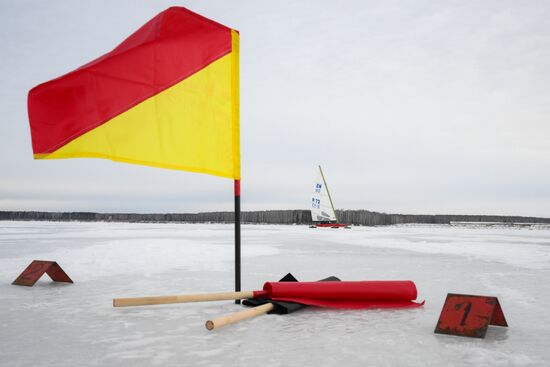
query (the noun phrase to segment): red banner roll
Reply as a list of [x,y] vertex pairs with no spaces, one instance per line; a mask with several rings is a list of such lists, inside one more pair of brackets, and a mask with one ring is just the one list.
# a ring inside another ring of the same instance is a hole
[[408,280],[404,281],[346,281],[306,282],[268,282],[264,284],[263,291],[254,292],[254,298],[267,298],[278,301],[286,301],[321,307],[354,308],[360,309],[369,308],[401,308],[418,307],[424,303],[411,302],[417,298],[417,290],[414,282]]

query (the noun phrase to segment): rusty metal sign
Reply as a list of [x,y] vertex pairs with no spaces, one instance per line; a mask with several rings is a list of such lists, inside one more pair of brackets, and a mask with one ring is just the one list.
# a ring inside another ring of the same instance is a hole
[[501,307],[496,297],[473,295],[452,294],[448,294],[435,329],[435,333],[445,334],[469,337],[484,338],[489,325],[494,325],[506,327],[508,326]]
[[33,286],[45,272],[53,281],[60,282],[74,283],[58,264],[54,261],[50,261],[34,260],[19,276],[12,284],[15,285],[29,286]]

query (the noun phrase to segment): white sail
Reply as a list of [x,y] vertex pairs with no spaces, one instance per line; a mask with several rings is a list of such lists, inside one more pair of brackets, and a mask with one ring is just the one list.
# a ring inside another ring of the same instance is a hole
[[315,222],[336,222],[336,216],[332,207],[329,196],[328,191],[319,166],[319,171],[317,177],[315,181],[314,188],[310,203],[312,220]]

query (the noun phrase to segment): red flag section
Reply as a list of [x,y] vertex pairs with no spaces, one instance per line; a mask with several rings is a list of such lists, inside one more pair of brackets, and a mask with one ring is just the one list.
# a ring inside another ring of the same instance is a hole
[[421,306],[425,303],[412,302],[417,298],[417,290],[413,281],[337,281],[315,282],[268,282],[264,284],[263,291],[254,291],[254,298],[266,298],[278,301],[293,302],[313,306],[339,308],[361,309],[376,308],[412,308]]

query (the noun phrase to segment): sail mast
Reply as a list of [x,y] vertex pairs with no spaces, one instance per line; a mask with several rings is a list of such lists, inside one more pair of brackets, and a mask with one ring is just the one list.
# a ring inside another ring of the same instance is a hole
[[337,224],[338,222],[338,220],[336,212],[330,193],[329,189],[327,184],[322,170],[320,165],[319,164],[319,168],[323,182],[327,191],[327,192],[333,211]]

